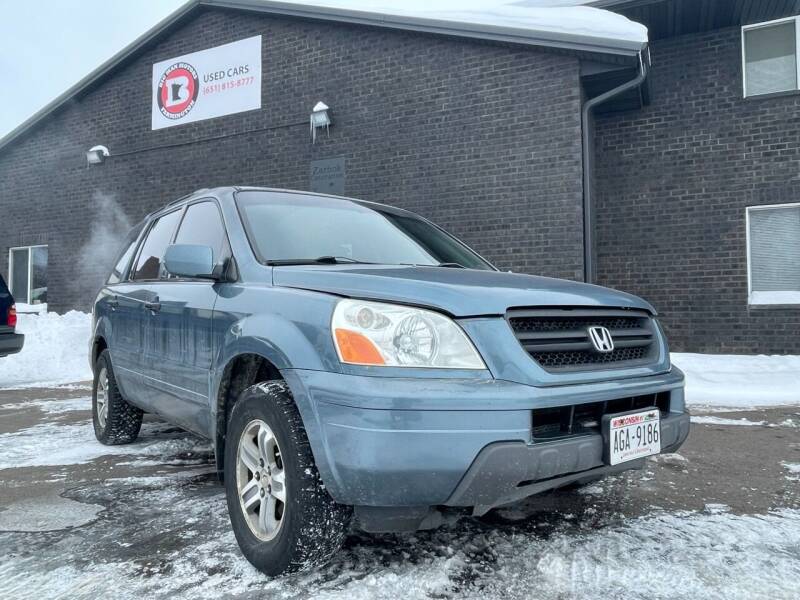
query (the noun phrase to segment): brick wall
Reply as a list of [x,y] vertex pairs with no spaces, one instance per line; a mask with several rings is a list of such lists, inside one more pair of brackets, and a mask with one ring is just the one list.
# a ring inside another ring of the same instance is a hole
[[800,308],[748,308],[745,212],[746,206],[800,201],[800,95],[744,100],[742,92],[740,29],[733,28],[657,42],[652,45],[652,105],[639,111],[596,118],[596,180],[598,277],[601,284],[620,288],[648,298],[661,312],[674,350],[722,353],[800,353]]
[[[397,205],[421,213],[452,231],[503,269],[578,279],[582,277],[580,105],[579,68],[577,58],[524,48],[357,26],[269,17],[209,8],[200,12],[34,130],[0,153],[0,273],[8,274],[7,248],[32,242],[49,244],[49,300],[53,310],[87,309],[111,261],[109,249],[87,244],[96,225],[112,214],[105,199],[112,198],[133,222],[168,201],[198,188],[234,184],[308,189],[311,160],[346,156],[348,195]],[[263,109],[154,132],[150,131],[150,81],[153,62],[259,34],[263,35]],[[311,108],[320,99],[333,108],[334,128],[315,145],[310,144],[307,120]],[[94,144],[104,144],[114,153],[143,151],[111,159],[101,166],[87,168],[83,153]],[[185,144],[174,148],[151,149],[176,142]]]

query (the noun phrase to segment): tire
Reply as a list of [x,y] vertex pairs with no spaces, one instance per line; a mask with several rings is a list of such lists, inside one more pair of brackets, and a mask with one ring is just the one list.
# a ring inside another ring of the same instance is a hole
[[352,512],[349,507],[335,503],[325,488],[316,467],[302,420],[288,387],[282,380],[256,384],[245,390],[234,405],[228,422],[225,452],[225,486],[229,514],[233,530],[242,552],[251,564],[264,573],[271,576],[311,569],[327,562],[342,547]]
[[95,363],[93,387],[92,409],[94,430],[97,440],[105,445],[118,445],[131,443],[137,439],[142,424],[143,412],[138,408],[131,405],[122,397],[116,382],[108,350],[104,350],[100,355]]

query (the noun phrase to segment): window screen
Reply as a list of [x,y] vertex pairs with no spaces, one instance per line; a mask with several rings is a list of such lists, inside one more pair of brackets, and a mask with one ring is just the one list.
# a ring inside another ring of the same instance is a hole
[[749,215],[750,267],[751,291],[755,293],[766,292],[800,292],[800,204],[793,206],[758,208],[750,209]]
[[746,96],[772,93],[797,89],[796,25],[793,21],[744,31]]
[[47,303],[47,274],[48,248],[45,246],[31,247],[31,296],[30,303],[35,305]]
[[29,301],[29,248],[12,249],[10,253],[11,268],[10,287],[12,295],[17,303],[27,304]]
[[162,273],[162,261],[167,247],[170,242],[179,218],[182,211],[177,210],[159,218],[149,232],[144,242],[131,277],[136,280],[154,280],[159,278]]

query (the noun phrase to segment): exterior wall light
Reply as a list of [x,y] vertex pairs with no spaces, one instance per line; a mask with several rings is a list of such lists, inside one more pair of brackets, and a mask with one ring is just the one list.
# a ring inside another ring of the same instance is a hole
[[100,145],[96,145],[86,152],[86,157],[88,165],[94,165],[101,164],[105,161],[106,157],[110,156],[110,153],[107,147]]
[[310,128],[312,140],[312,144],[316,142],[317,134],[317,130],[324,128],[329,136],[329,128],[332,123],[331,117],[329,112],[330,108],[325,103],[320,101],[314,107],[310,116]]

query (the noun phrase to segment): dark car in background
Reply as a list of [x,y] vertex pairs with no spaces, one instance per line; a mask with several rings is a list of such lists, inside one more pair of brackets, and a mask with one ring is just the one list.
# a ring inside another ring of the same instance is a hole
[[0,357],[2,357],[19,352],[23,347],[24,339],[24,335],[16,333],[17,315],[14,300],[2,276],[0,274]]

